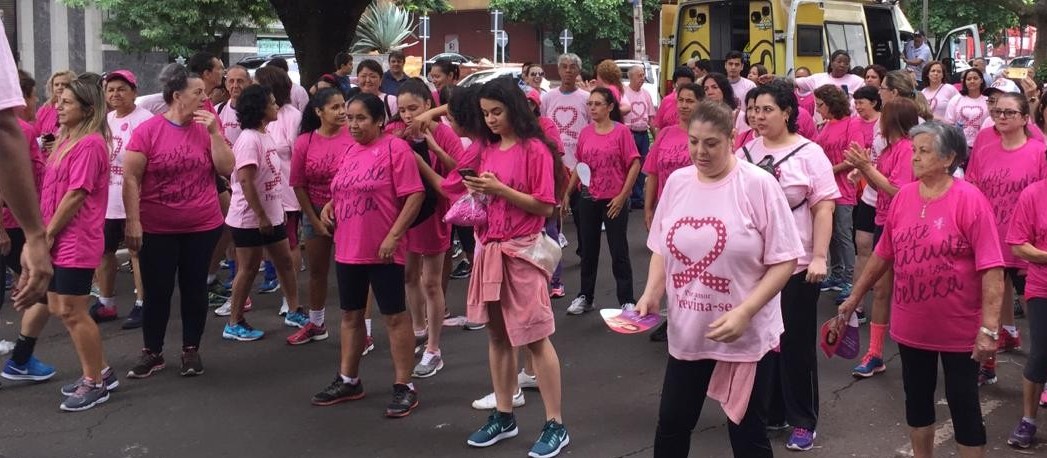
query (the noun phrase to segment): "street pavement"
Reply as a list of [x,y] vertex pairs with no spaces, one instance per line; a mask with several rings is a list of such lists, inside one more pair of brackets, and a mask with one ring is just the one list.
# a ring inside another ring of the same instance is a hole
[[[131,380],[124,377],[138,356],[142,343],[140,330],[122,331],[118,321],[101,325],[106,357],[121,376],[120,386],[107,403],[83,413],[61,413],[59,387],[81,375],[74,350],[61,324],[52,319],[37,346],[37,357],[58,367],[58,374],[50,382],[31,384],[4,381],[0,394],[0,457],[17,458],[47,457],[404,457],[425,456],[524,457],[545,422],[540,394],[526,391],[526,405],[516,410],[521,435],[484,450],[471,449],[465,442],[468,435],[485,422],[487,413],[471,409],[471,401],[490,392],[486,332],[446,328],[442,349],[447,366],[433,378],[415,381],[421,404],[408,418],[392,420],[382,416],[391,395],[392,371],[387,338],[380,319],[375,320],[376,351],[363,358],[361,377],[367,392],[365,399],[329,407],[312,407],[310,397],[333,380],[338,366],[337,291],[332,277],[327,318],[331,339],[293,348],[283,341],[291,332],[276,314],[282,296],[253,294],[254,310],[247,315],[252,325],[268,333],[261,341],[244,343],[221,340],[222,319],[211,315],[201,349],[206,374],[188,379],[178,376],[180,333],[177,296],[167,338],[167,368],[147,380]],[[662,343],[651,343],[645,335],[620,335],[609,332],[597,313],[568,317],[564,312],[577,289],[579,271],[571,223],[564,228],[571,242],[564,257],[568,297],[554,302],[558,332],[552,337],[562,363],[564,420],[572,440],[561,457],[650,457],[667,347]],[[896,347],[889,342],[886,352],[888,372],[869,380],[855,380],[849,373],[856,361],[819,358],[821,415],[816,449],[802,455],[817,457],[910,457],[899,359]],[[1020,416],[1022,353],[1000,356],[998,384],[981,389],[988,430],[990,457],[1047,456],[1047,445],[1020,452],[1006,446],[1007,435]],[[692,440],[692,457],[731,457],[725,417],[716,402],[706,402]],[[630,214],[631,255],[637,297],[643,290],[649,258],[641,211]],[[942,443],[935,457],[957,456],[939,376],[936,442]],[[596,307],[617,307],[609,255],[603,241]],[[450,309],[462,314],[467,280],[452,280],[447,295]],[[17,315],[7,306],[0,313],[0,336],[12,341],[17,335]],[[130,274],[120,273],[121,318],[130,306]],[[833,294],[826,293],[818,304],[820,321],[834,315]],[[784,448],[786,434],[772,435],[776,455],[796,454]],[[863,354],[868,327],[862,327]]]

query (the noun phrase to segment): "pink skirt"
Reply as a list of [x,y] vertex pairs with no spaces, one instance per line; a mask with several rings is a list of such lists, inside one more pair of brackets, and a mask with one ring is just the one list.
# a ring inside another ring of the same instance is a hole
[[467,317],[470,322],[485,323],[489,321],[488,307],[499,306],[511,346],[517,347],[529,344],[551,336],[555,331],[555,322],[548,290],[549,274],[528,260],[512,255],[533,243],[536,239],[530,236],[529,242],[521,239],[504,242],[491,242],[477,249],[467,296]]

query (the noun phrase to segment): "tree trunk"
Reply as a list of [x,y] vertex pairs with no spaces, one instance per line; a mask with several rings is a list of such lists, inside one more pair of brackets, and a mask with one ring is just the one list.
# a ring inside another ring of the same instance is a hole
[[1041,66],[1047,62],[1047,39],[1044,39],[1044,34],[1047,34],[1047,0],[1038,0],[1033,7],[1033,12],[1032,23],[1037,29],[1037,37],[1034,46],[1034,61]]
[[295,51],[299,67],[302,86],[309,87],[315,83],[322,74],[334,72],[334,58],[337,53],[348,49],[360,18],[371,1],[366,0],[269,0],[281,21]]

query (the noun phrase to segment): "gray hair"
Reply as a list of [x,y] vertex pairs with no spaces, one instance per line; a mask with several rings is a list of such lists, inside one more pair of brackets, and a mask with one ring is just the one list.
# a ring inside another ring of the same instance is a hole
[[558,64],[565,63],[570,64],[574,64],[581,68],[582,62],[580,58],[577,54],[573,53],[566,53],[559,56],[558,60]]
[[641,75],[646,75],[646,71],[643,65],[637,65],[631,66],[628,72],[629,72],[630,76],[634,71],[640,70]]
[[950,174],[954,173],[959,166],[968,159],[968,146],[963,131],[956,126],[936,121],[929,121],[912,128],[909,133],[911,138],[924,134],[931,135],[933,148],[938,156],[944,159],[948,159],[950,155],[954,155],[948,170]]
[[158,80],[161,86],[164,86],[176,76],[180,75],[186,69],[183,65],[176,63],[170,63],[162,68],[158,76]]

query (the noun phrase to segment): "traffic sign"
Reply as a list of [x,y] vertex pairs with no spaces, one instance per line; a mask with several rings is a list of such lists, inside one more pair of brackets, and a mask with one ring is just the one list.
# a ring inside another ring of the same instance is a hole
[[500,48],[504,48],[507,44],[509,40],[508,33],[504,30],[500,30],[495,32],[496,36],[496,42]]
[[419,24],[419,38],[426,39],[430,38],[430,18],[427,16],[421,16]]

